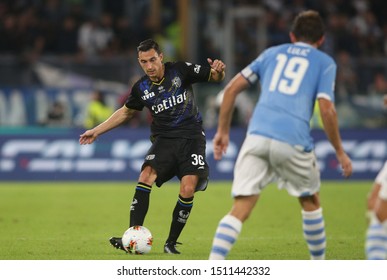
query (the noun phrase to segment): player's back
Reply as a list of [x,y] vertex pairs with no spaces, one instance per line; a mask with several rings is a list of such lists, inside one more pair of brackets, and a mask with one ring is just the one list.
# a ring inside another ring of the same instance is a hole
[[250,82],[254,82],[254,78],[259,77],[261,84],[261,94],[249,125],[249,133],[259,134],[292,144],[302,146],[307,150],[311,150],[313,146],[309,131],[310,131],[309,122],[312,115],[315,101],[317,97],[322,97],[334,101],[333,90],[336,73],[336,65],[332,58],[310,45],[302,43],[286,44],[275,47],[269,48],[247,67],[241,72]]

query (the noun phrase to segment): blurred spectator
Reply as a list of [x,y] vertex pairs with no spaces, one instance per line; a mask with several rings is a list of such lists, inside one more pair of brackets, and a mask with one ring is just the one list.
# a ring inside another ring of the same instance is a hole
[[358,91],[358,79],[354,63],[353,64],[353,59],[348,52],[343,50],[338,53],[336,61],[337,63],[337,69],[336,92],[336,102],[341,103],[339,102],[348,101],[350,95],[355,95]]
[[368,94],[370,97],[374,97],[378,100],[376,104],[382,105],[383,96],[387,93],[387,81],[384,72],[380,71],[379,71],[374,75],[374,79],[373,84],[370,85],[368,90]]
[[56,41],[56,49],[55,47],[56,52],[60,55],[75,55],[79,53],[78,40],[78,28],[77,23],[73,17],[67,16],[62,23],[62,25],[59,30],[58,33]]
[[[246,127],[250,119],[253,112],[255,102],[249,95],[247,91],[243,91],[237,96],[231,122],[231,126],[235,127],[237,126]],[[204,128],[212,128],[216,126],[216,122],[219,112],[220,106],[223,100],[224,90],[222,90],[215,96],[210,96],[206,98],[205,111],[206,118],[204,120]]]
[[369,86],[368,91],[368,95],[364,96],[360,96],[358,95],[353,98],[353,105],[361,115],[361,121],[362,125],[370,128],[377,127],[382,127],[387,125],[387,111],[384,105],[384,99],[387,92],[387,80],[384,73],[379,71],[374,76],[373,82]]
[[101,123],[107,119],[113,112],[113,108],[111,108],[106,105],[105,98],[103,93],[97,90],[95,91],[94,91],[92,95],[92,99],[87,108],[84,124],[85,128],[91,128]]
[[86,57],[94,57],[100,55],[106,55],[110,53],[111,48],[111,44],[113,41],[113,31],[112,18],[110,14],[104,13],[99,21],[91,19],[83,23],[80,28],[79,32],[78,43],[81,50]]
[[52,105],[47,114],[47,118],[45,123],[43,123],[44,125],[51,126],[65,126],[69,125],[69,123],[66,119],[66,110],[65,106],[62,102],[58,101],[55,101]]
[[130,24],[130,22],[128,18],[124,17],[121,17],[116,20],[115,25],[115,31],[114,46],[113,48],[119,53],[127,53],[134,52],[137,45],[138,39],[136,33],[134,29]]
[[314,107],[313,113],[312,117],[310,121],[310,127],[314,129],[322,129],[324,128],[321,116],[321,113],[318,101],[316,100]]
[[21,53],[22,49],[21,37],[20,36],[17,29],[17,18],[14,14],[9,14],[5,16],[0,28],[0,38],[1,36],[0,45],[0,51],[1,53],[12,54],[17,54]]
[[289,37],[288,23],[285,17],[278,13],[276,13],[269,11],[266,15],[266,20],[268,36],[268,41],[267,45],[270,46],[281,44],[285,43],[290,42]]
[[365,56],[377,56],[381,54],[382,50],[382,33],[381,29],[378,25],[374,14],[365,7],[359,12],[351,21],[352,33],[357,35],[357,42],[359,42],[361,50],[361,54]]
[[43,28],[42,23],[36,15],[36,11],[34,7],[30,7],[23,11],[18,17],[17,32],[21,39],[22,50],[24,53],[26,59],[31,62],[36,61],[39,57],[46,49],[48,39],[49,39],[48,35],[47,30]]

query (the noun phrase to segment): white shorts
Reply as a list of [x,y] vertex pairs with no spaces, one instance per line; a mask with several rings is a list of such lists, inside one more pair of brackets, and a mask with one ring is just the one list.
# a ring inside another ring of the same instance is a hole
[[232,193],[233,197],[239,196],[258,195],[270,183],[278,180],[278,186],[280,189],[285,188],[289,194],[296,197],[309,196],[319,191],[320,187],[320,174],[314,152],[305,152],[295,148],[289,144],[258,135],[247,135],[238,156],[234,171],[234,179],[232,189]]
[[383,167],[379,172],[375,180],[375,182],[381,185],[381,188],[378,195],[381,199],[386,200],[387,200],[387,160]]

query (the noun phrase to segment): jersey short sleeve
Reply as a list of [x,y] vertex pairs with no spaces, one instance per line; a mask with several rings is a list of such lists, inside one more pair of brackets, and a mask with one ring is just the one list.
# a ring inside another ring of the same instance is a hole
[[142,103],[141,101],[140,94],[138,88],[139,87],[133,86],[127,99],[125,105],[127,108],[136,110],[140,111],[143,109],[144,105],[143,101]]

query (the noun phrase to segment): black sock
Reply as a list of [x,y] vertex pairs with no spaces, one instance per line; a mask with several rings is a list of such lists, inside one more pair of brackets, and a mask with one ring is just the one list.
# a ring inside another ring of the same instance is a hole
[[179,197],[173,212],[172,221],[170,229],[169,238],[168,236],[167,242],[172,241],[176,242],[182,231],[185,225],[190,214],[191,210],[193,206],[193,197],[188,198],[184,198],[179,195]]
[[139,182],[138,183],[136,189],[131,206],[130,207],[130,221],[129,226],[131,227],[137,225],[143,225],[145,217],[147,213],[149,206],[150,195],[151,189],[152,187],[146,184]]

